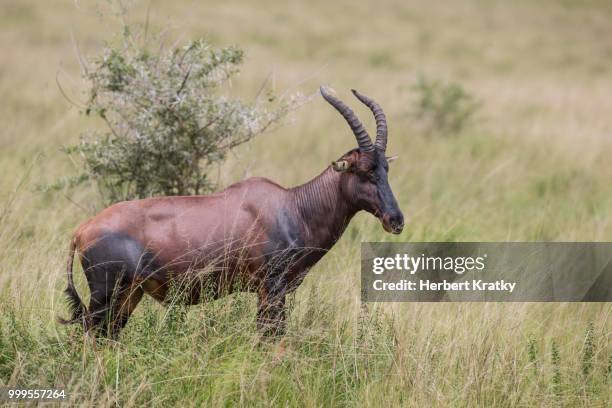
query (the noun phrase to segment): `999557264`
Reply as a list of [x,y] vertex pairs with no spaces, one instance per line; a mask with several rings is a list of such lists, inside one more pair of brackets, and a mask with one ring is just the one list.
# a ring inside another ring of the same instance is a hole
[[39,387],[41,388],[0,387],[0,403],[27,401],[61,401],[66,399],[67,395],[64,389],[58,389]]

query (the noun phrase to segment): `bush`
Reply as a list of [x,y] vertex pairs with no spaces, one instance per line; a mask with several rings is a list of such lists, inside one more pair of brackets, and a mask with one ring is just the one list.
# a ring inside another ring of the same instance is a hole
[[94,181],[105,200],[110,202],[161,195],[177,195],[200,194],[213,190],[216,186],[209,176],[210,167],[223,161],[230,149],[250,140],[276,123],[289,111],[297,106],[299,99],[295,97],[277,100],[270,94],[251,103],[224,95],[218,90],[236,73],[243,60],[243,51],[234,47],[217,49],[204,39],[195,40],[183,47],[161,49],[153,45],[143,47],[127,27],[119,45],[106,45],[101,55],[86,69],[85,78],[89,86],[89,95],[83,114],[101,118],[105,124],[106,131],[89,131],[81,136],[80,143],[64,150],[69,154],[78,155],[82,168],[81,173],[63,184],[75,185],[87,181]]
[[454,83],[446,83],[436,80],[430,80],[421,75],[413,89],[417,94],[413,109],[412,114],[420,123],[427,133],[438,133],[444,135],[452,135],[460,133],[463,129],[473,121],[475,113],[478,111],[480,105],[460,84]]

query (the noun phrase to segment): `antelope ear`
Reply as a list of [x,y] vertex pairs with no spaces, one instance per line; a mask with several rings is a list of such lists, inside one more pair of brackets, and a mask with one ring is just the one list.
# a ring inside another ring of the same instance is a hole
[[394,156],[386,157],[387,162],[389,162],[389,163],[395,160],[400,156],[398,155],[392,155]]
[[334,170],[339,172],[343,172],[347,171],[350,167],[350,163],[346,160],[338,160],[340,161],[336,161],[332,162],[332,166]]

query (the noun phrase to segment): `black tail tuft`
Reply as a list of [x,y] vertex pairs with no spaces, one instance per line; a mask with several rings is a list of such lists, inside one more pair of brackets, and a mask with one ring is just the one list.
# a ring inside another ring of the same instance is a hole
[[68,298],[68,302],[72,315],[72,319],[64,319],[58,316],[58,321],[62,324],[68,324],[81,322],[86,313],[86,309],[76,290],[73,279],[72,272],[72,267],[76,246],[74,238],[71,242],[67,266],[68,287],[64,290]]
[[58,321],[62,324],[71,324],[81,322],[84,316],[85,312],[85,307],[78,294],[73,286],[68,286],[64,292],[67,297],[69,307],[72,313],[72,317],[69,319],[65,319],[61,317],[58,317]]

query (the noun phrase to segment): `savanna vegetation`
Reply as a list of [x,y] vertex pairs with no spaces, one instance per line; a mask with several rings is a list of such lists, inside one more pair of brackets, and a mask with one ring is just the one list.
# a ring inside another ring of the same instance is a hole
[[[378,221],[365,213],[357,216],[334,249],[315,267],[293,298],[287,336],[277,342],[260,342],[254,324],[255,298],[242,293],[187,309],[178,305],[165,308],[146,298],[117,342],[89,339],[75,326],[59,326],[55,317],[68,315],[63,293],[69,236],[77,225],[104,206],[96,183],[82,183],[74,189],[44,188],[81,172],[81,162],[67,157],[62,148],[76,144],[85,129],[105,130],[104,122],[82,114],[88,97],[77,55],[96,55],[122,25],[100,17],[109,12],[105,2],[9,0],[0,3],[0,95],[0,385],[66,388],[66,403],[101,406],[169,405],[394,406],[610,406],[612,399],[612,307],[608,304],[360,304],[359,259],[360,241],[610,241],[612,237],[612,124],[609,111],[612,101],[612,4],[604,0],[462,1],[302,2],[197,2],[136,1],[126,21],[159,30],[170,25],[169,38],[182,44],[205,36],[214,47],[238,46],[246,51],[240,74],[222,86],[227,94],[245,101],[254,99],[266,79],[275,92],[314,94],[319,84],[331,84],[373,130],[371,115],[347,91],[354,87],[379,101],[389,116],[389,153],[401,155],[391,166],[390,182],[407,219],[401,236],[386,235]],[[237,147],[210,172],[218,189],[250,175],[266,176],[288,187],[312,178],[356,143],[344,121],[316,95],[278,128]],[[87,288],[80,267],[74,267],[79,293],[87,299]]]

